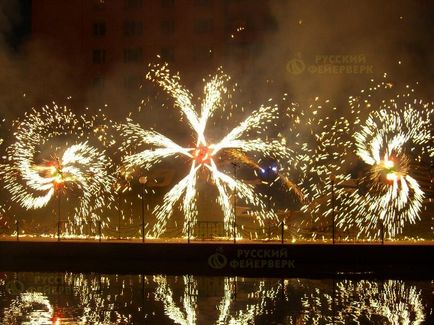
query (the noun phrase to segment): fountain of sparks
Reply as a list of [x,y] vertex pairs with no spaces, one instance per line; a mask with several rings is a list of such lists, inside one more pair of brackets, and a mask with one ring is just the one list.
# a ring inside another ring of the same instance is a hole
[[[33,111],[25,116],[23,121],[16,121],[15,142],[7,148],[8,161],[4,168],[5,188],[12,194],[12,199],[25,209],[38,209],[46,206],[56,197],[66,196],[68,192],[79,193],[79,202],[75,209],[73,224],[79,227],[80,232],[90,216],[94,222],[99,218],[94,212],[106,206],[113,199],[110,191],[113,177],[107,173],[107,168],[111,163],[104,152],[90,145],[85,137],[86,128],[91,127],[83,120],[79,120],[67,107],[59,107],[55,105],[47,106],[40,111]],[[59,144],[62,138],[68,138],[64,145]],[[47,151],[50,152],[49,157],[42,158]],[[75,141],[71,146],[67,141]]]
[[[354,133],[355,151],[357,156],[364,164],[364,173],[359,180],[360,188],[350,195],[342,198],[339,208],[338,217],[338,223],[343,229],[355,225],[361,234],[379,238],[386,235],[392,238],[402,233],[406,224],[414,224],[419,221],[425,195],[426,179],[429,172],[424,165],[429,165],[428,161],[432,161],[434,156],[431,141],[431,119],[434,111],[432,103],[427,103],[414,98],[412,89],[406,93],[400,93],[389,99],[382,99],[376,110],[371,109],[377,103],[372,103],[373,99],[363,101],[359,99],[352,99],[351,104],[353,109],[359,109],[359,117],[364,114],[363,109],[367,109],[371,112]],[[374,91],[393,91],[393,86],[389,83],[383,83],[371,89],[368,98],[376,98]]]
[[165,158],[181,156],[190,161],[190,172],[164,196],[163,203],[157,206],[154,211],[157,221],[150,235],[159,237],[165,230],[168,222],[178,201],[183,197],[181,207],[185,216],[183,231],[185,236],[196,224],[198,215],[196,197],[199,172],[204,170],[208,172],[213,183],[217,187],[218,193],[217,202],[223,211],[225,228],[228,234],[232,231],[231,227],[234,223],[234,217],[231,197],[235,192],[238,198],[256,207],[256,216],[263,227],[265,220],[277,220],[277,215],[268,209],[261,196],[257,194],[252,186],[219,170],[216,160],[224,151],[236,151],[245,154],[252,153],[279,158],[288,157],[288,149],[277,140],[265,141],[263,131],[278,118],[278,110],[276,106],[262,106],[224,136],[221,140],[216,142],[207,137],[207,128],[212,117],[225,106],[223,95],[228,92],[225,83],[230,78],[219,71],[204,87],[204,99],[199,113],[193,104],[191,94],[179,83],[179,76],[173,76],[166,65],[157,65],[150,70],[146,77],[160,86],[173,97],[176,106],[180,111],[192,130],[196,139],[194,146],[188,147],[181,146],[162,134],[154,130],[143,130],[139,125],[129,122],[120,127],[129,144],[133,142],[144,146],[153,147],[134,154],[128,155],[123,159],[123,164],[127,170],[138,167],[146,171],[156,165]]
[[[341,116],[330,100],[321,100],[318,96],[306,106],[288,101],[286,94],[282,99],[282,105],[286,107],[287,128],[283,132],[287,145],[294,154],[293,159],[284,163],[280,168],[279,174],[283,175],[282,180],[290,183],[286,186],[293,189],[299,201],[301,212],[296,219],[292,218],[293,227],[297,229],[298,237],[306,239],[310,237],[317,238],[322,235],[314,230],[318,225],[324,226],[324,222],[332,217],[333,205],[331,194],[333,188],[335,196],[339,197],[344,190],[339,186],[346,182],[351,178],[346,169],[351,163],[350,158],[354,146],[352,142],[350,122],[348,117]],[[306,234],[306,229],[312,229],[311,233]]]

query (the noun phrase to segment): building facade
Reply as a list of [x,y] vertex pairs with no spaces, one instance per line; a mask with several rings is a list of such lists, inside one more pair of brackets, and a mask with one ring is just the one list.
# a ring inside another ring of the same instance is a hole
[[247,68],[250,61],[260,49],[265,35],[271,31],[273,25],[269,10],[268,0],[70,0],[66,1],[52,0],[33,0],[32,9],[32,38],[47,47],[52,55],[69,66],[70,78],[80,91],[80,96],[96,98],[101,98],[101,92],[132,92],[143,82],[143,75],[148,63],[155,62],[158,55],[164,61],[169,63],[172,69],[180,72],[186,82],[191,84],[200,83],[203,77],[212,72],[220,65],[236,67],[240,72]]

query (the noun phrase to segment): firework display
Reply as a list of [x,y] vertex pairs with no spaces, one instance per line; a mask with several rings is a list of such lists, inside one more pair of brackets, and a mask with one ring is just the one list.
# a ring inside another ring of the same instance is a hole
[[[114,121],[100,109],[96,115],[80,117],[67,108],[51,104],[40,110],[33,110],[13,122],[11,136],[4,135],[0,142],[4,151],[0,175],[9,197],[0,201],[0,221],[11,210],[12,202],[27,210],[39,210],[45,207],[58,211],[58,223],[62,207],[72,207],[74,215],[68,215],[68,221],[74,221],[80,231],[89,220],[106,226],[117,215],[117,228],[107,229],[107,237],[120,236],[121,222],[133,237],[143,231],[135,229],[134,195],[138,187],[147,195],[146,207],[153,215],[146,219],[146,237],[158,238],[168,231],[169,221],[182,231],[182,236],[195,236],[202,215],[199,210],[204,199],[199,199],[204,183],[215,189],[207,198],[220,207],[222,219],[225,236],[242,238],[244,233],[257,234],[267,227],[283,224],[292,227],[290,232],[304,239],[330,238],[331,228],[345,238],[355,237],[365,239],[394,238],[403,233],[406,226],[422,221],[433,194],[431,169],[434,153],[431,134],[434,104],[417,99],[414,90],[407,86],[404,91],[389,82],[383,81],[349,98],[349,111],[343,114],[333,102],[315,97],[304,104],[291,102],[286,93],[278,104],[271,104],[272,100],[255,110],[249,110],[234,103],[236,87],[221,69],[205,83],[202,96],[196,98],[182,85],[179,75],[171,73],[167,64],[150,65],[146,78],[152,86],[159,85],[168,101],[161,105],[152,105],[152,100],[146,97],[142,100],[138,116],[128,113],[126,122]],[[168,106],[176,125],[163,132],[151,126],[145,113],[159,113]],[[164,186],[156,190],[158,174],[165,168],[174,172]],[[237,223],[238,212],[248,217],[250,225]],[[141,185],[132,182],[142,176],[151,181]],[[272,202],[276,193],[282,189],[286,196]],[[175,210],[181,210],[181,228]],[[165,164],[174,162],[178,165],[167,168]],[[149,201],[156,192],[161,196]],[[11,212],[10,218],[16,218],[16,212]],[[128,207],[128,213],[121,207]]]
[[83,120],[78,118],[66,107],[59,107],[55,105],[47,106],[42,111],[33,111],[25,115],[24,119],[16,122],[15,141],[7,149],[8,161],[4,169],[5,188],[10,192],[12,199],[26,209],[39,209],[46,206],[56,197],[59,202],[63,195],[67,201],[69,193],[79,196],[73,220],[78,226],[82,225],[94,212],[108,204],[111,198],[111,185],[114,179],[107,171],[111,163],[104,152],[92,146],[86,139],[86,132],[90,125]]
[[225,150],[235,150],[245,153],[254,153],[281,158],[287,156],[287,150],[278,140],[266,141],[261,138],[261,132],[278,117],[277,106],[262,106],[229,132],[219,142],[207,137],[207,127],[211,118],[224,107],[223,94],[227,92],[225,81],[229,78],[220,72],[205,85],[204,92],[204,97],[199,113],[194,107],[190,93],[180,85],[178,76],[172,76],[166,65],[154,67],[146,77],[157,83],[172,96],[175,101],[175,105],[180,111],[194,133],[195,143],[188,147],[181,146],[155,130],[144,130],[138,125],[131,122],[122,126],[123,133],[128,139],[128,143],[137,142],[152,148],[125,157],[124,162],[127,170],[138,166],[146,171],[163,160],[172,157],[182,156],[191,161],[190,172],[166,194],[161,205],[157,206],[154,211],[157,221],[152,232],[152,236],[159,236],[165,231],[168,220],[172,214],[176,204],[183,197],[181,205],[185,216],[183,231],[185,236],[197,221],[197,190],[196,183],[201,171],[205,169],[210,173],[213,182],[219,191],[217,202],[221,207],[224,215],[225,229],[229,233],[234,224],[231,199],[231,195],[236,195],[240,199],[256,207],[256,216],[262,226],[267,219],[276,220],[276,216],[274,212],[267,209],[260,195],[255,192],[252,186],[220,170],[216,161],[217,157]]

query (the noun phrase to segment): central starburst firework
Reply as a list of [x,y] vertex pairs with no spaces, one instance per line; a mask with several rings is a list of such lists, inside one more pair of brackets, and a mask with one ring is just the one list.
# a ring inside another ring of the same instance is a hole
[[150,235],[159,236],[165,231],[168,220],[172,214],[176,203],[184,197],[181,206],[185,216],[183,232],[185,234],[197,223],[196,184],[200,170],[208,171],[212,182],[218,189],[217,203],[221,206],[224,215],[225,229],[229,233],[234,221],[230,196],[236,192],[237,197],[247,203],[256,207],[256,216],[262,226],[267,219],[276,220],[277,216],[273,211],[268,210],[260,195],[255,192],[252,186],[219,170],[216,159],[225,151],[233,150],[245,153],[252,153],[279,158],[289,155],[286,149],[277,139],[267,142],[259,137],[267,126],[277,119],[278,110],[276,106],[262,106],[228,133],[219,141],[215,142],[208,138],[206,132],[209,120],[213,117],[216,112],[224,108],[222,96],[228,91],[224,83],[230,78],[220,71],[205,85],[204,96],[199,114],[194,107],[190,93],[179,84],[179,76],[172,76],[166,65],[154,67],[147,75],[147,79],[155,82],[159,85],[174,98],[175,104],[194,133],[195,143],[192,147],[182,147],[165,136],[153,130],[144,130],[138,125],[130,122],[120,127],[129,144],[133,142],[143,146],[152,146],[152,149],[147,149],[135,154],[127,155],[123,161],[127,170],[137,167],[147,170],[168,157],[182,156],[191,161],[190,172],[166,194],[162,204],[157,206],[154,211],[157,221]]

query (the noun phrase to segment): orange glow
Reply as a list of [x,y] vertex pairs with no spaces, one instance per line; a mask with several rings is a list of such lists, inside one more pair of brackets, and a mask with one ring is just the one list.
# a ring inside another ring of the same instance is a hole
[[208,163],[211,157],[212,157],[210,148],[206,146],[199,146],[201,147],[197,147],[194,151],[194,157],[197,163],[202,164]]

